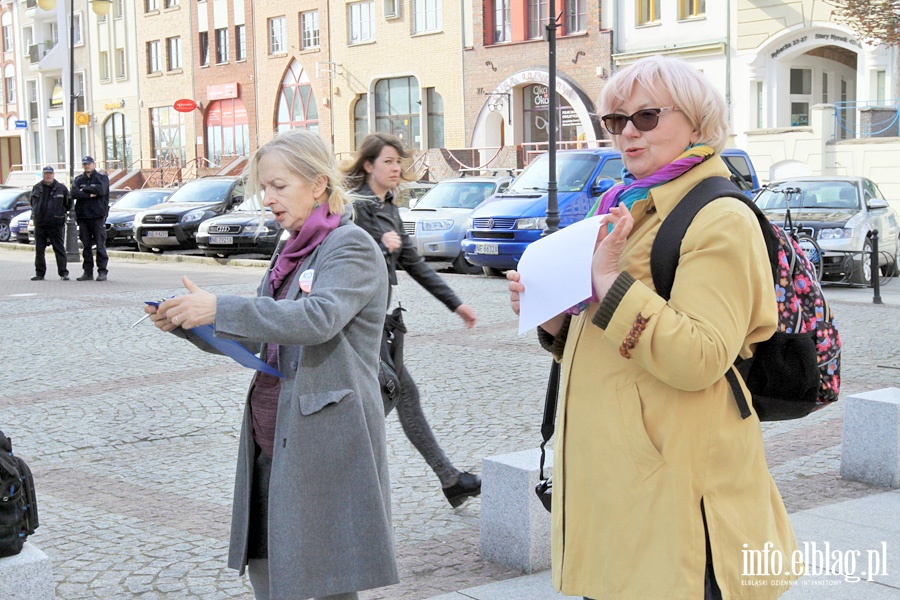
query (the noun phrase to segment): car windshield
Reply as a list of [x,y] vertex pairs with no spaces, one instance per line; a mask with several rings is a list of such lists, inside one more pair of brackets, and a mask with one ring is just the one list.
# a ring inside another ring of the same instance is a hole
[[211,181],[197,180],[186,183],[172,194],[166,202],[169,203],[210,203],[222,201],[230,189],[233,182],[230,180],[222,180],[221,179]]
[[781,182],[771,185],[762,191],[755,199],[756,204],[763,210],[773,210],[789,208],[828,209],[860,209],[860,200],[856,184],[849,181],[806,181],[801,180]]
[[143,191],[139,190],[128,193],[113,204],[111,208],[122,209],[142,209],[151,207],[165,201],[173,192],[167,191]]
[[[251,212],[258,213],[260,210],[260,205],[255,195],[246,199],[234,210],[237,212]],[[271,212],[271,210],[267,207],[265,207],[266,212]]]
[[[595,168],[601,157],[595,154],[583,153],[557,154],[557,189],[561,192],[573,192],[582,190],[588,182]],[[518,176],[508,189],[507,193],[512,192],[525,193],[546,192],[549,178],[549,158],[547,154],[542,154]]]
[[11,209],[14,205],[16,200],[20,197],[22,192],[18,190],[4,190],[0,192],[0,210],[6,210]]
[[458,208],[473,209],[479,204],[494,193],[496,186],[495,182],[483,181],[473,181],[469,182],[446,182],[440,183],[425,194],[417,203],[414,210],[425,209]]

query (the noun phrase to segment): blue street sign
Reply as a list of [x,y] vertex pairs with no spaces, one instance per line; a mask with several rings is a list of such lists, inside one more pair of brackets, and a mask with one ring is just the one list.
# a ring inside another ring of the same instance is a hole
[[27,120],[17,120],[16,119],[15,124],[16,129],[26,129],[27,127]]

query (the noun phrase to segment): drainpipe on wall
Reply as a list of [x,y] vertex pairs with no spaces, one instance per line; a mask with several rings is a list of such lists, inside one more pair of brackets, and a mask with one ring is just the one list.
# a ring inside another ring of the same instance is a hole
[[[258,71],[258,52],[256,47],[257,35],[257,31],[255,25],[255,21],[256,11],[251,7],[251,24],[253,36],[253,52],[254,56],[253,63],[253,72],[255,112],[256,114],[255,122],[256,136],[256,150],[262,145],[260,142],[260,100],[259,96],[260,92],[260,85],[257,79]],[[205,144],[205,136],[204,141]]]
[[334,110],[334,96],[333,92],[334,88],[334,78],[336,75],[336,68],[333,61],[332,48],[331,8],[330,4],[327,2],[325,3],[327,14],[328,36],[328,60],[330,72],[327,79],[328,83],[329,107],[330,131],[330,139],[332,152],[335,152],[335,136],[334,131],[335,125]]

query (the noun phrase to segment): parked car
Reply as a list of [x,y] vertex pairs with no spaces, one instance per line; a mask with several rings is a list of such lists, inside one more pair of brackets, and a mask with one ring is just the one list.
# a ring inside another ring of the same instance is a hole
[[9,225],[10,235],[10,240],[14,239],[18,242],[28,244],[30,240],[28,232],[28,226],[31,219],[32,211],[29,209],[12,218]]
[[0,242],[8,242],[11,238],[10,227],[10,223],[12,219],[26,211],[30,211],[30,189],[12,188],[0,189]]
[[139,251],[158,251],[197,248],[196,235],[201,223],[211,218],[228,212],[243,201],[244,180],[239,177],[208,177],[187,182],[172,193],[168,200],[152,208],[137,214],[134,221],[134,237]]
[[820,278],[824,280],[838,280],[870,285],[872,278],[870,255],[873,243],[866,235],[873,230],[878,230],[880,255],[879,266],[884,274],[899,275],[898,257],[900,250],[900,219],[896,210],[891,208],[876,184],[865,177],[808,176],[772,181],[757,196],[754,201],[772,221],[784,228],[789,209],[792,231],[816,242],[803,247],[817,265],[821,259]]
[[242,253],[257,253],[272,257],[283,230],[270,209],[265,208],[263,213],[256,197],[248,198],[231,213],[211,218],[201,223],[197,233],[197,244],[206,256],[225,256]]
[[[515,268],[528,244],[540,238],[546,226],[547,208],[547,184],[549,177],[549,156],[545,153],[536,158],[516,179],[505,192],[498,193],[473,211],[468,222],[466,236],[460,245],[468,263],[481,266],[487,275],[500,275],[502,270]],[[559,227],[563,228],[582,219],[605,191],[621,180],[623,164],[618,152],[609,148],[557,151],[557,175]],[[752,191],[759,188],[758,178],[748,155],[743,150],[725,149],[721,155],[732,172],[732,180],[752,198]]]
[[426,258],[451,259],[453,268],[457,273],[481,273],[483,268],[468,262],[460,249],[460,244],[466,233],[467,220],[472,211],[485,200],[496,193],[504,191],[512,181],[512,176],[467,176],[441,181],[420,198],[411,209],[401,214],[404,231],[409,235],[419,254]]
[[424,196],[428,191],[435,187],[436,183],[424,181],[411,181],[400,184],[394,203],[401,212],[414,206],[418,200]]
[[111,205],[106,220],[107,245],[134,244],[134,221],[136,213],[155,206],[163,202],[172,195],[174,189],[156,188],[148,188],[131,191],[122,196]]

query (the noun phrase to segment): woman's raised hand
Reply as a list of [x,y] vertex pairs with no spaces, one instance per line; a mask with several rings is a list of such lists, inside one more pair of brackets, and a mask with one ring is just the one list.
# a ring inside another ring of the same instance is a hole
[[[627,207],[621,205],[611,208],[609,214],[603,216],[592,261],[592,282],[599,301],[603,299],[619,275],[618,262],[634,224],[634,219]],[[610,233],[607,223],[614,227]]]
[[510,305],[515,315],[519,315],[520,309],[520,293],[524,291],[524,285],[520,281],[520,274],[514,270],[510,270],[506,272],[506,277],[509,282],[508,287],[510,294]]

